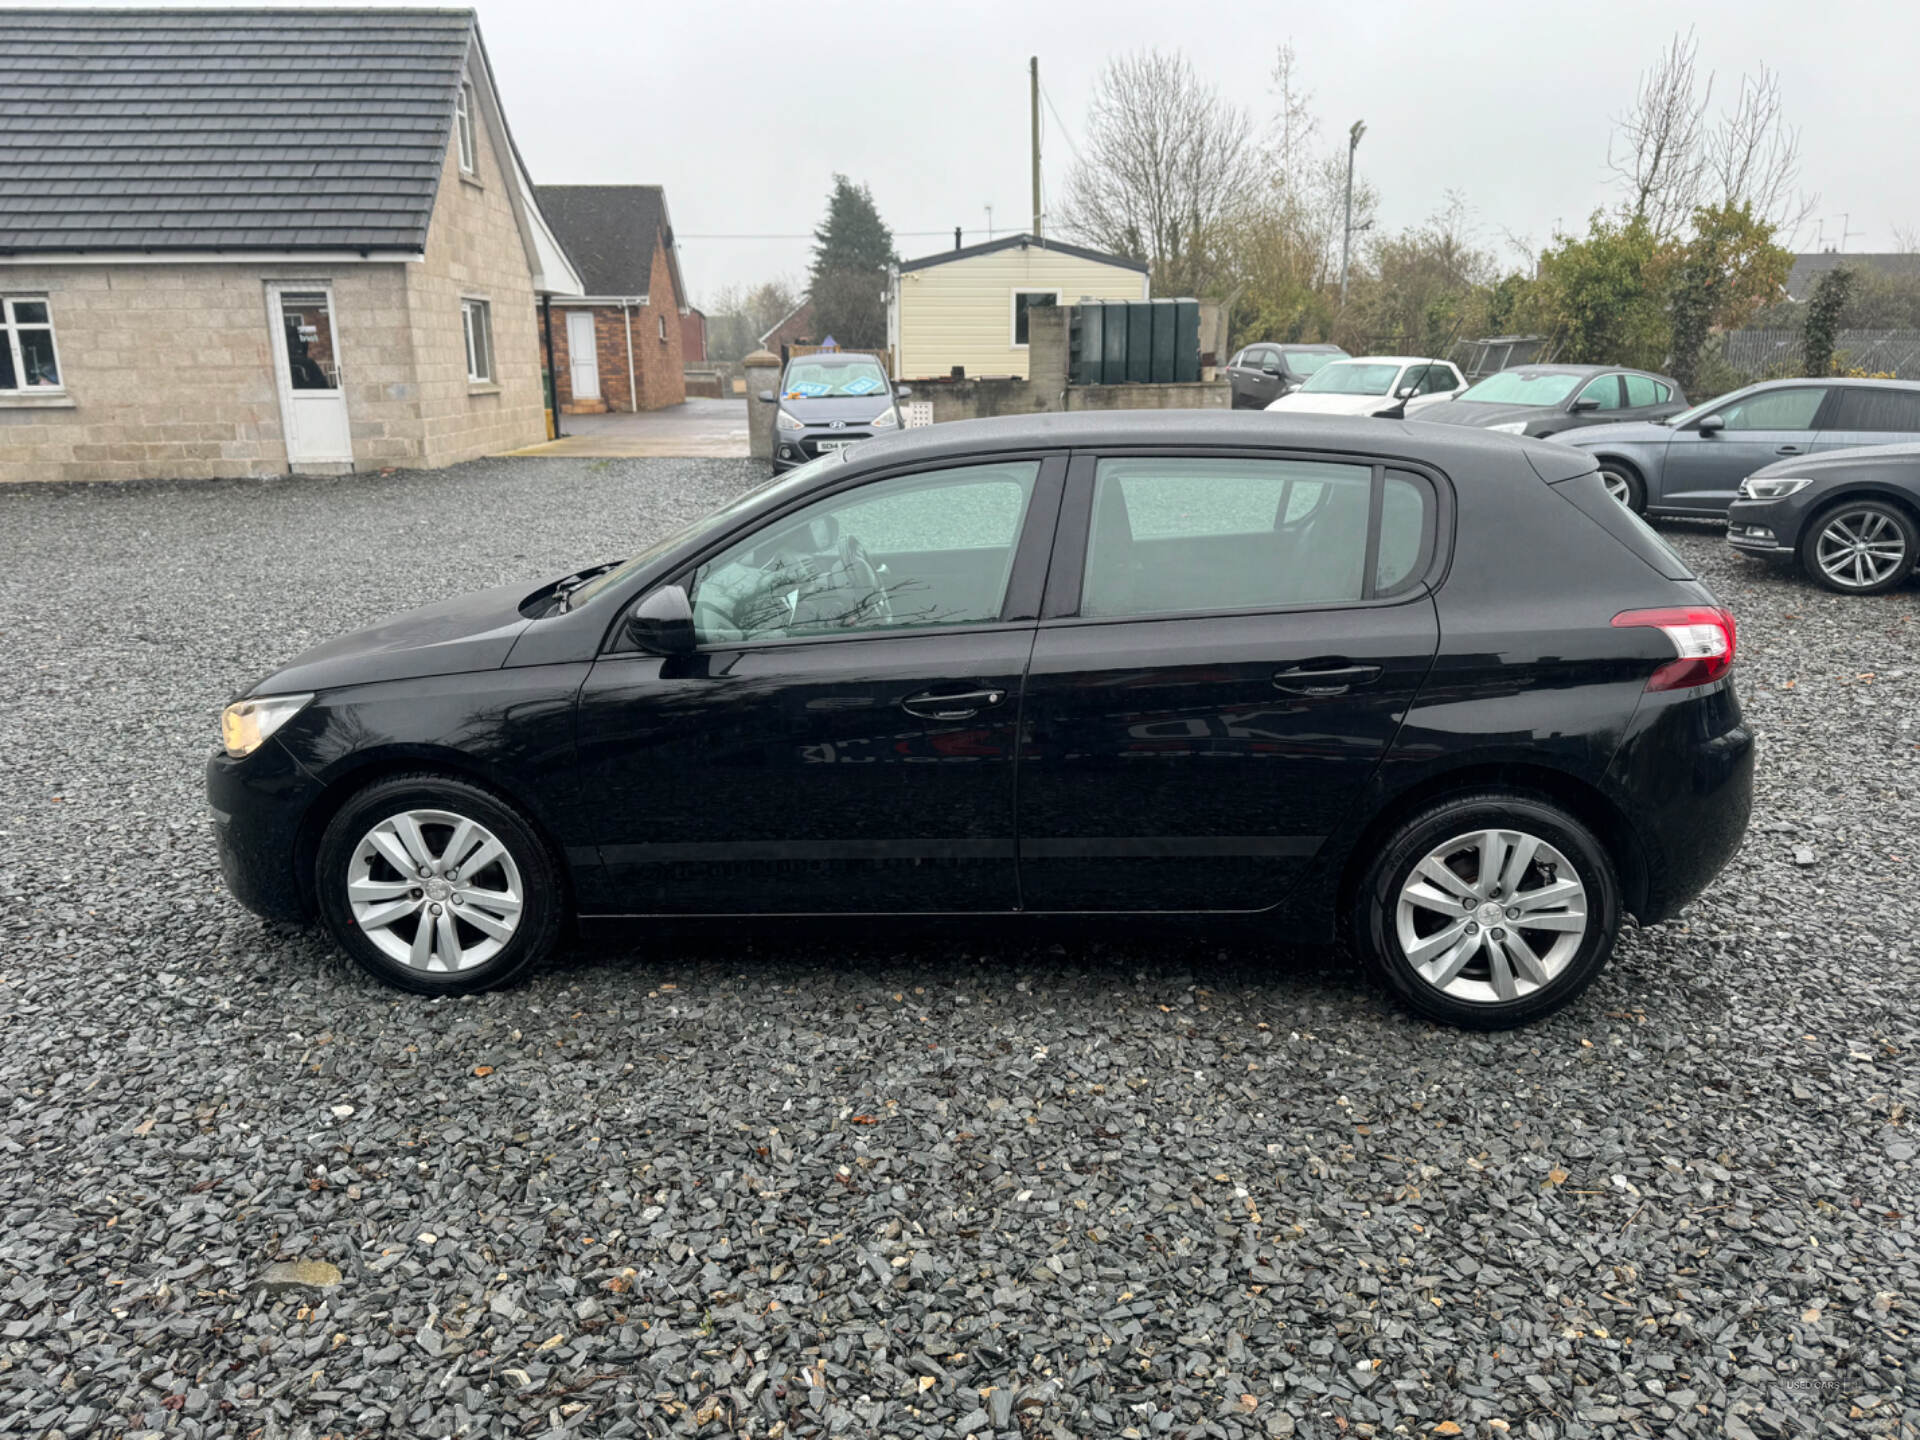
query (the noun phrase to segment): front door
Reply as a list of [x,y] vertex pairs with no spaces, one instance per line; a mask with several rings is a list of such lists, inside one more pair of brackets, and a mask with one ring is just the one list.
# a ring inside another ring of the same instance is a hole
[[627,913],[810,913],[986,911],[1015,909],[1014,736],[1065,462],[1033,457],[875,479],[785,513],[694,566],[683,578],[693,602],[697,648],[691,655],[606,654],[593,668],[580,696],[579,769],[614,907]]
[[1668,446],[1662,476],[1661,495],[1653,498],[1656,506],[1721,515],[1733,501],[1742,478],[1780,459],[1812,453],[1819,436],[1818,421],[1830,388],[1822,385],[1796,385],[1758,391],[1724,405],[1701,419],[1719,418],[1721,428],[1701,430],[1699,420],[1676,432]]
[[1025,907],[1037,911],[1261,910],[1282,902],[1383,759],[1438,649],[1438,620],[1423,581],[1432,565],[1438,492],[1427,478],[1384,471],[1365,461],[1169,457],[1076,459],[1027,687],[1019,795],[1021,884]]
[[595,318],[591,311],[573,310],[568,312],[567,329],[572,394],[576,400],[599,399],[601,394],[597,361]]
[[350,464],[353,459],[350,427],[339,359],[340,350],[331,291],[327,286],[270,286],[268,292],[270,335],[290,469],[306,464]]

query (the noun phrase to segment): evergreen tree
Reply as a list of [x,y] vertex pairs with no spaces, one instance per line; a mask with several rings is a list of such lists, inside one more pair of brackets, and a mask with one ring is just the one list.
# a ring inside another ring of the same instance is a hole
[[1854,281],[1854,272],[1842,266],[1826,271],[1817,282],[1807,310],[1803,333],[1803,369],[1807,376],[1823,376],[1833,373],[1833,352],[1838,333],[1841,313],[1846,307]]
[[830,334],[844,348],[880,347],[887,341],[884,293],[888,269],[894,258],[892,234],[880,217],[868,188],[836,173],[825,219],[814,232],[815,243],[809,282],[816,331],[822,338]]

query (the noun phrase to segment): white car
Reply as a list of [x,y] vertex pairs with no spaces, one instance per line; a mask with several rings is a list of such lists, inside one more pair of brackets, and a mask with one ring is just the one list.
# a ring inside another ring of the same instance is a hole
[[1454,399],[1468,387],[1464,375],[1450,362],[1422,357],[1396,356],[1364,356],[1333,361],[1322,366],[1300,387],[1266,405],[1268,411],[1361,416],[1416,413],[1420,408]]

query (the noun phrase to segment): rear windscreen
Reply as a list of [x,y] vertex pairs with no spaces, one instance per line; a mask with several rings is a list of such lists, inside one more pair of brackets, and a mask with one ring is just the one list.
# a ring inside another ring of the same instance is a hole
[[1585,514],[1665,578],[1672,580],[1690,580],[1696,578],[1686,565],[1657,532],[1632,511],[1612,498],[1598,472],[1593,471],[1553,485],[1552,489]]

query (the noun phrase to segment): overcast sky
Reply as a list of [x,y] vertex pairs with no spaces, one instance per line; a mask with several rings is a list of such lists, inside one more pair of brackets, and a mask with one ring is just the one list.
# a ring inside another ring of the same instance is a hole
[[[835,170],[867,183],[905,258],[947,247],[958,224],[969,242],[985,238],[989,204],[996,234],[1026,227],[1029,205],[1027,56],[1039,55],[1043,84],[1060,119],[1045,113],[1044,178],[1050,194],[1063,192],[1096,74],[1109,55],[1150,46],[1183,50],[1202,75],[1264,122],[1271,109],[1268,75],[1276,47],[1290,39],[1324,134],[1339,138],[1355,118],[1368,122],[1360,169],[1379,189],[1384,227],[1419,223],[1457,189],[1471,206],[1481,244],[1504,252],[1503,229],[1544,243],[1557,223],[1573,228],[1609,197],[1605,161],[1611,124],[1677,26],[1698,25],[1702,66],[1717,71],[1716,98],[1762,61],[1779,70],[1789,119],[1802,130],[1804,188],[1818,193],[1827,244],[1838,245],[1845,212],[1851,251],[1895,249],[1894,226],[1919,227],[1920,7],[1909,0],[1764,0],[1686,5],[1639,0],[1313,5],[1271,0],[1170,4],[1163,0],[980,0],[911,4],[694,0],[477,0],[481,25],[519,147],[539,183],[664,183],[681,246],[683,271],[697,303],[723,285],[805,274],[812,230]],[[1796,248],[1816,248],[1812,222]]]

